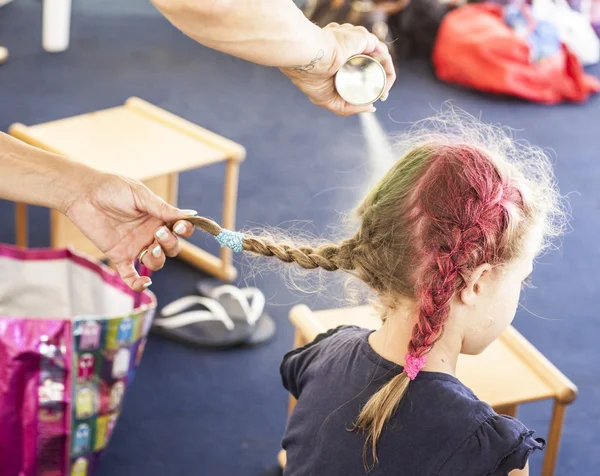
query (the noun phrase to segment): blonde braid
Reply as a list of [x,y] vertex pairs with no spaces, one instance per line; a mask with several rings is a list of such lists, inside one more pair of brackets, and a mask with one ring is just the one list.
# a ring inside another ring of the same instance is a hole
[[[352,258],[356,247],[356,239],[344,240],[340,245],[332,244],[323,245],[316,248],[305,246],[295,248],[286,244],[275,243],[266,238],[243,235],[242,240],[243,250],[259,255],[269,257],[273,256],[282,261],[288,263],[294,262],[305,269],[312,269],[321,268],[331,272],[339,269],[348,270],[353,270],[354,266]],[[194,216],[184,218],[198,228],[216,237],[227,231],[215,222],[207,218]]]

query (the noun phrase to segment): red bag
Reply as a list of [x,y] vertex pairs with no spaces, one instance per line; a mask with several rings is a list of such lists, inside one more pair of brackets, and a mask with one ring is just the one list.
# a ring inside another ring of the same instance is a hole
[[563,45],[559,52],[536,63],[530,62],[530,49],[526,39],[519,37],[504,21],[502,6],[494,4],[469,4],[449,12],[442,20],[433,53],[433,62],[437,77],[441,80],[498,94],[506,94],[542,103],[551,104],[567,101],[579,102],[587,99],[591,93],[600,91],[600,81],[595,77],[585,74],[579,60]]

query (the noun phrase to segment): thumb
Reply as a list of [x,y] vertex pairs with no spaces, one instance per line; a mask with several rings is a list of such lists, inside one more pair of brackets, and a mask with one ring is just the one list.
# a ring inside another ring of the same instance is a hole
[[135,192],[139,195],[140,210],[145,212],[154,217],[166,223],[173,223],[186,217],[198,215],[195,210],[183,210],[173,206],[168,203],[145,186],[144,187]]

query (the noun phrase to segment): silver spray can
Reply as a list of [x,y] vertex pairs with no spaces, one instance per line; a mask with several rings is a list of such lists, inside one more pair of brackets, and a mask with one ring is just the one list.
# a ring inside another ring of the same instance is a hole
[[362,106],[372,104],[381,98],[385,90],[387,81],[385,71],[382,65],[376,60],[369,56],[360,54],[350,57],[336,74],[334,82],[338,94],[347,102],[353,105]]

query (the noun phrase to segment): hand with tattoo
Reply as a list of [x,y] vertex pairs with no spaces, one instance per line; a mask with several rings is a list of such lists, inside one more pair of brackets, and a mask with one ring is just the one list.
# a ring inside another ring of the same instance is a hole
[[358,54],[365,54],[373,57],[379,61],[386,71],[387,85],[381,100],[385,100],[396,78],[394,66],[387,46],[376,37],[363,27],[359,27],[348,24],[340,25],[336,23],[331,23],[322,29],[324,38],[323,47],[316,52],[312,61],[306,64],[280,69],[314,104],[325,108],[339,115],[346,116],[362,112],[369,112],[375,109],[372,105],[362,106],[355,106],[346,102],[337,94],[334,84],[335,75],[349,57]]

